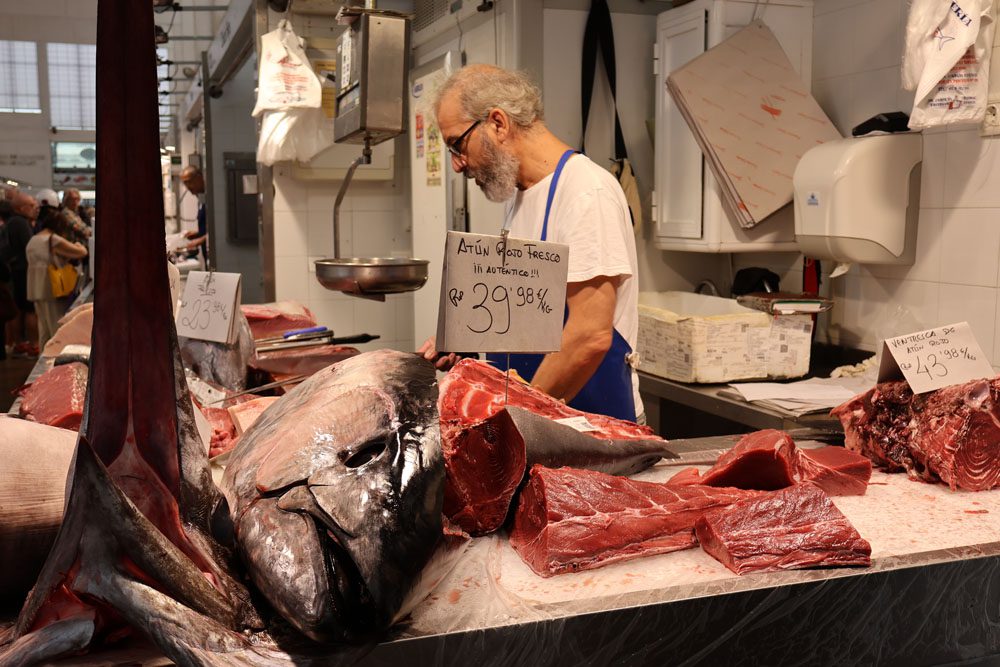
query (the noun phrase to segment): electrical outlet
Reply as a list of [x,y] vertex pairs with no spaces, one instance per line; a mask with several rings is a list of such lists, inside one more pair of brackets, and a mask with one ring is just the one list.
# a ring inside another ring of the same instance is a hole
[[981,136],[989,136],[1000,135],[1000,102],[992,102],[987,104],[984,118],[982,123],[980,132]]

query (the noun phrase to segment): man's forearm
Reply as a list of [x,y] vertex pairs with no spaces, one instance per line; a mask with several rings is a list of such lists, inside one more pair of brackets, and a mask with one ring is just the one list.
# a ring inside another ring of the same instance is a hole
[[605,345],[603,340],[592,337],[582,339],[571,332],[564,331],[561,351],[546,355],[532,379],[532,384],[552,396],[568,402],[573,399],[586,384],[600,365],[610,346],[610,336]]

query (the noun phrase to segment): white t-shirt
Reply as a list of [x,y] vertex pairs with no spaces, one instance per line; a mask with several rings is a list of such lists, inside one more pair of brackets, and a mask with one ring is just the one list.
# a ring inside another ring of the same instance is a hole
[[[616,303],[613,326],[635,352],[637,343],[638,319],[637,303],[638,297],[637,262],[634,238],[627,201],[619,184],[612,174],[580,153],[569,158],[561,172],[549,217],[546,241],[569,245],[568,282],[583,282],[599,276],[621,276],[616,289]],[[506,224],[512,237],[540,241],[549,188],[553,178],[549,175],[528,189],[518,192],[507,205]],[[637,417],[643,413],[638,386],[638,376],[632,369],[633,391]]]

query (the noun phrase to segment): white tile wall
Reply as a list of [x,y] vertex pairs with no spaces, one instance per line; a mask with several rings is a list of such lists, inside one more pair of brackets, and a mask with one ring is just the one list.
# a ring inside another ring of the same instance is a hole
[[[289,169],[279,166],[274,169],[275,201],[274,207],[276,295],[279,300],[295,300],[309,307],[320,324],[330,327],[340,336],[368,333],[381,336],[379,340],[358,346],[361,350],[386,347],[414,351],[412,295],[394,295],[381,302],[351,297],[323,288],[315,278],[313,261],[333,255],[333,209],[340,181],[302,181],[292,178]],[[397,187],[393,183],[355,180],[340,209],[341,256],[378,256],[407,255],[411,246],[409,210],[406,189]],[[408,176],[402,168],[396,176],[396,182],[408,182]]]
[[[920,215],[915,263],[911,266],[856,266],[844,276],[831,280],[825,277],[824,290],[836,300],[831,314],[820,319],[817,335],[829,341],[876,351],[882,337],[967,320],[994,367],[1000,367],[1000,157],[1000,138],[981,138],[976,127],[958,126],[924,132]],[[911,111],[913,93],[901,89],[899,76],[903,38],[909,3],[898,0],[817,0],[815,5],[813,90],[815,97],[843,134],[879,111]],[[736,256],[734,266],[765,266],[782,276],[783,289],[801,288],[801,258],[795,255],[753,254]]]

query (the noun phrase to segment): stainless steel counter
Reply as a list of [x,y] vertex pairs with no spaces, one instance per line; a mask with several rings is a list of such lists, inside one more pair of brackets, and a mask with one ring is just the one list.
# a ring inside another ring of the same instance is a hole
[[670,402],[745,426],[748,430],[772,428],[786,430],[802,428],[815,428],[825,430],[841,430],[840,422],[825,412],[800,416],[786,412],[757,406],[747,402],[718,395],[728,384],[693,384],[678,382],[639,371],[640,389],[646,410],[647,422],[656,432],[670,437],[670,424],[664,422],[664,402]]

